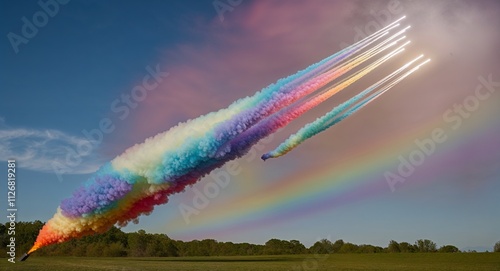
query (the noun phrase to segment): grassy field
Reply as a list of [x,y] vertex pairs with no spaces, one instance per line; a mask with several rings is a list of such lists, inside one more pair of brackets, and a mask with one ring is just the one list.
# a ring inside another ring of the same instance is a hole
[[500,253],[467,253],[451,254],[435,253],[433,254],[346,254],[324,255],[262,256],[207,257],[150,258],[113,258],[57,257],[30,257],[26,262],[9,263],[4,257],[0,263],[0,270],[45,271],[79,271],[88,270],[131,271],[176,270],[180,271],[189,270],[197,271],[218,270],[238,271],[257,270],[289,271],[304,270],[333,270],[337,271],[358,270],[378,270],[382,271],[395,270],[435,271],[439,270],[468,271],[479,270],[500,271]]

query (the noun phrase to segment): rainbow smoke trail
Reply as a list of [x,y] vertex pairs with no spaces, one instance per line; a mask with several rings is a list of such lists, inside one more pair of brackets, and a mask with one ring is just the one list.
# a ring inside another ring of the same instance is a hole
[[[241,156],[248,152],[252,145],[356,81],[401,51],[401,47],[382,56],[378,56],[403,39],[400,35],[405,32],[406,28],[386,38],[390,31],[399,26],[398,22],[404,17],[366,38],[329,57],[269,86],[252,96],[238,100],[226,108],[180,124],[141,143],[128,149],[122,154],[103,166],[69,198],[63,200],[56,213],[42,228],[30,253],[44,246],[91,234],[104,232],[116,224],[122,226],[137,219],[140,215],[152,213],[155,205],[166,204],[170,195],[180,192],[226,162]],[[351,75],[346,74],[358,67],[362,67]],[[335,84],[331,83],[343,76],[346,77]],[[377,60],[367,63],[377,56]]]
[[[340,122],[355,113],[386,92],[422,66],[430,61],[430,59],[427,60],[398,77],[394,79],[392,79],[419,59],[423,57],[422,55],[404,65],[396,71],[382,79],[357,95],[336,107],[331,111],[314,121],[306,125],[296,133],[292,135],[275,149],[263,155],[261,159],[266,160],[270,158],[276,158],[286,154],[306,140],[322,132]],[[359,102],[358,101],[381,86],[381,88],[370,96]],[[343,110],[347,111],[340,116],[338,116]],[[357,102],[357,104],[352,105]]]

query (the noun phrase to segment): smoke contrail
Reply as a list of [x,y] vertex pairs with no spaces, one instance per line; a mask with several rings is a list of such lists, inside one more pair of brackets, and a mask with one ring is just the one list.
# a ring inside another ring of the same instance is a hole
[[[288,77],[279,80],[253,95],[236,101],[228,107],[180,124],[172,128],[128,149],[122,154],[103,166],[83,185],[74,192],[72,196],[63,200],[53,217],[42,228],[33,247],[28,254],[44,246],[95,233],[103,233],[116,224],[122,226],[137,219],[140,215],[151,213],[156,205],[165,204],[171,194],[180,192],[226,162],[246,154],[252,145],[355,82],[397,54],[401,53],[408,42],[382,56],[378,56],[404,39],[402,35],[408,27],[389,36],[389,32],[397,28],[403,17],[358,42]],[[404,68],[400,69],[375,84],[370,91],[365,91],[354,97],[344,109],[353,104],[378,87],[382,87],[383,92],[376,92],[377,96],[371,96],[353,107],[339,118],[344,118],[358,110],[406,77],[409,73],[394,79]],[[331,126],[332,116],[339,114],[333,109],[336,113],[319,122],[310,124],[315,130],[306,134],[311,136]],[[280,147],[266,157],[275,157],[281,155],[289,149]],[[293,147],[309,137],[301,135],[302,141],[284,145]]]
[[[430,58],[402,75],[391,81],[390,80],[407,68],[419,59],[423,57],[423,55],[420,56],[404,65],[397,70],[352,98],[341,104],[320,118],[311,123],[307,124],[296,133],[290,136],[287,140],[282,143],[274,150],[262,155],[262,159],[266,160],[270,158],[275,158],[283,155],[289,152],[306,140],[322,132],[343,120],[358,111],[393,87],[420,67],[430,61]],[[382,88],[367,98],[354,105],[353,104],[357,102],[365,96],[380,87]],[[336,116],[347,109],[345,113],[338,117]],[[390,82],[386,85],[382,87],[381,86],[388,82],[389,80]]]

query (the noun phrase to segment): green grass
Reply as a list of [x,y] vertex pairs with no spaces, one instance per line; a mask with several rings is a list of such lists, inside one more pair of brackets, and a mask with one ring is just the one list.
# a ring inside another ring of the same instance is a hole
[[289,271],[302,270],[333,270],[337,271],[358,270],[388,271],[392,270],[427,271],[447,270],[454,271],[472,271],[477,270],[500,271],[500,253],[460,253],[454,254],[436,253],[428,254],[344,254],[322,255],[250,256],[218,257],[188,257],[166,258],[98,258],[76,257],[38,257],[34,255],[24,262],[10,263],[4,257],[0,263],[0,270],[45,271],[81,271],[85,270],[132,271],[139,270],[144,271],[175,270],[182,271],[186,270],[197,271],[218,270],[239,271],[260,270]]

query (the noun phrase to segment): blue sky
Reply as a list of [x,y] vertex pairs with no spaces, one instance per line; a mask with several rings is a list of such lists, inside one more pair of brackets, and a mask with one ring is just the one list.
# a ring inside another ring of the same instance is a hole
[[[58,12],[25,44],[19,44],[17,54],[8,38],[8,33],[22,34],[23,16],[30,20],[41,8],[36,1],[3,1],[0,6],[2,42],[0,121],[2,168],[10,157],[18,160],[18,200],[20,220],[48,220],[62,199],[66,198],[101,165],[135,144],[182,121],[216,110],[330,54],[356,39],[357,28],[366,29],[370,22],[379,22],[373,12],[390,9],[392,1],[374,1],[367,5],[354,1],[328,1],[317,4],[296,1],[242,2],[219,17],[212,1],[72,1],[59,7]],[[429,238],[441,245],[454,244],[460,248],[475,247],[490,249],[500,239],[498,207],[500,157],[484,148],[470,146],[500,134],[500,124],[490,116],[498,115],[500,97],[496,92],[460,131],[450,134],[454,141],[446,143],[443,148],[458,156],[455,162],[443,149],[432,158],[436,165],[447,165],[442,172],[426,164],[420,175],[428,180],[420,184],[410,183],[395,193],[385,192],[290,220],[249,230],[216,235],[216,240],[261,243],[271,238],[297,239],[310,246],[317,238],[343,239],[355,243],[369,243],[384,246],[392,239],[413,243],[416,239]],[[411,52],[427,52],[437,63],[419,78],[405,85],[405,90],[382,101],[363,115],[358,116],[328,136],[315,138],[311,144],[271,163],[256,161],[243,164],[247,169],[219,201],[247,196],[245,182],[267,185],[289,174],[314,171],[318,165],[328,165],[357,145],[371,146],[394,133],[404,130],[417,129],[399,151],[403,153],[410,149],[414,138],[425,136],[427,124],[443,125],[435,121],[454,103],[463,101],[478,83],[478,76],[491,74],[500,81],[499,52],[500,36],[495,29],[499,22],[500,6],[493,1],[426,2],[432,9],[423,4],[397,0],[401,11],[391,13],[394,18],[406,13],[414,29],[410,34],[415,44]],[[113,102],[129,92],[148,72],[147,67],[158,66],[169,75],[159,89],[154,91],[122,120],[112,108]],[[67,148],[74,148],[86,139],[82,131],[96,129],[103,118],[109,118],[116,129],[104,136],[102,142],[60,178],[54,172],[51,162],[64,161]],[[126,226],[125,231],[145,230],[165,233],[175,238],[189,238],[169,230],[169,222],[179,220],[178,204],[188,199],[189,195],[179,195],[136,224]],[[196,238],[213,238],[203,228],[203,221],[195,221]],[[374,117],[382,120],[371,130],[374,137],[364,138]],[[399,152],[395,151],[393,164],[378,170],[394,169]],[[360,156],[360,171],[369,164]],[[313,113],[323,112],[333,104],[326,104]],[[332,135],[345,140],[340,143],[331,142]],[[490,145],[491,151],[500,150],[498,143]],[[205,212],[217,214],[218,209],[210,208]],[[285,139],[289,132],[276,137]],[[290,131],[301,126],[299,121]]]

